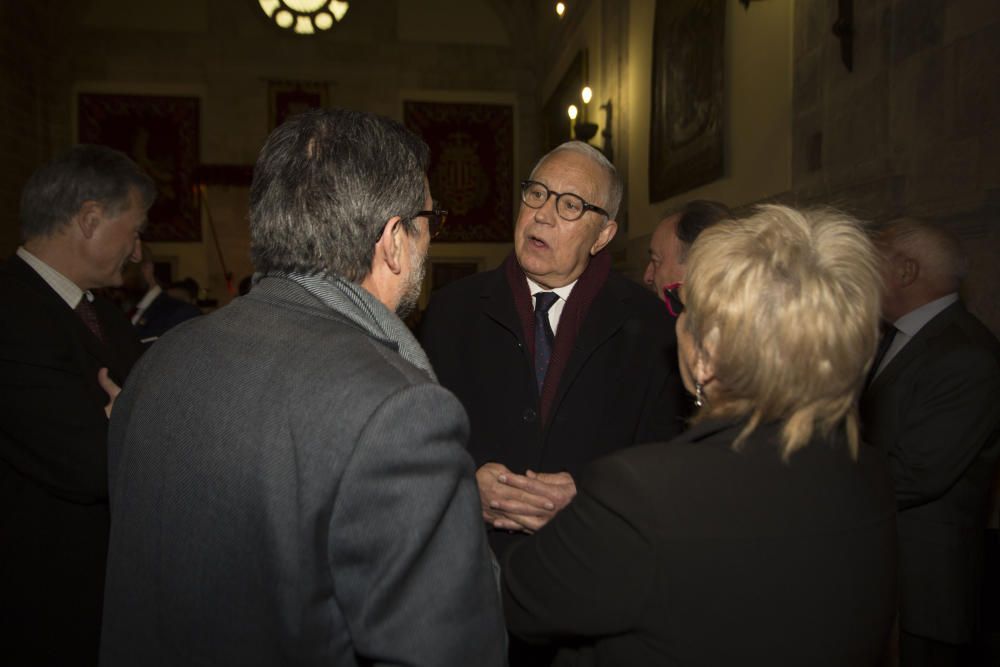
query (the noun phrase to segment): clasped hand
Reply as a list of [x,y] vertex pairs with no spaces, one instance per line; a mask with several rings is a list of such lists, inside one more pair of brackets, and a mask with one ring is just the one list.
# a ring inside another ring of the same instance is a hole
[[573,479],[567,472],[551,473],[537,473],[528,469],[524,475],[514,473],[501,464],[490,462],[477,469],[476,476],[480,494],[483,520],[498,529],[531,533],[540,529],[571,501],[576,494],[576,487]]

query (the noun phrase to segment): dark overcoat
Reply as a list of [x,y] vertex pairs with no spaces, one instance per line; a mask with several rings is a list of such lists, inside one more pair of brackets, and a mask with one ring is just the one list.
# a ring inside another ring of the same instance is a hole
[[[680,381],[677,375],[674,324],[662,303],[643,287],[611,272],[586,312],[554,396],[547,420],[543,422],[532,356],[503,266],[453,283],[436,292],[422,321],[420,339],[442,384],[457,395],[469,415],[471,426],[470,451],[477,466],[498,461],[516,473],[565,471],[576,477],[592,459],[636,443],[666,440],[680,432],[683,425],[678,415]],[[518,536],[491,530],[491,543],[499,555]]]
[[68,305],[29,265],[15,255],[0,266],[0,465],[0,662],[11,664],[96,664],[108,534],[107,437],[108,421],[104,409],[109,397],[97,382],[99,368],[107,367],[113,380],[123,384],[142,348],[127,318],[110,302],[97,296],[93,302],[106,343],[99,340]]
[[893,357],[862,396],[861,405],[866,439],[887,453],[897,496],[900,549],[900,624],[904,632],[957,645],[971,641],[978,626],[985,559],[984,535],[989,493],[1000,455],[1000,346],[994,336],[957,301],[933,318]]
[[851,458],[843,432],[816,438],[785,461],[780,454],[781,422],[764,423],[736,450],[731,446],[744,424],[717,420],[699,424],[671,442],[633,447],[597,461],[582,475],[576,499],[539,532],[510,549],[504,561],[504,607],[510,630],[520,637],[565,647],[558,664],[602,666],[689,665],[875,666],[881,663],[895,615],[895,541],[893,493],[884,457],[872,447],[862,446],[857,462]]

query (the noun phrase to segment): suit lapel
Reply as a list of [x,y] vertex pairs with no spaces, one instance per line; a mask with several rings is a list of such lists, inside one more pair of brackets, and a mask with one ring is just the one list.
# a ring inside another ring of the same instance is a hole
[[[626,307],[613,284],[609,280],[592,303],[579,330],[572,352],[560,378],[556,396],[549,414],[554,415],[575,379],[595,350],[618,332],[628,315]],[[550,418],[548,424],[554,421]]]
[[40,275],[19,257],[15,255],[8,263],[12,273],[31,288],[36,293],[40,306],[48,312],[53,319],[55,327],[71,333],[82,344],[88,355],[92,357],[99,366],[109,366],[110,356],[105,345],[101,343],[81,319],[58,294],[48,284]]
[[865,394],[875,394],[884,386],[891,386],[902,372],[915,360],[920,358],[926,350],[929,341],[936,337],[939,333],[949,326],[960,316],[964,309],[960,302],[956,302],[948,307],[932,319],[923,327],[917,333],[890,361],[880,374],[874,380]]
[[492,278],[481,292],[480,297],[484,314],[512,333],[522,345],[526,352],[530,341],[526,340],[521,321],[518,315],[512,295],[501,267],[494,272]]

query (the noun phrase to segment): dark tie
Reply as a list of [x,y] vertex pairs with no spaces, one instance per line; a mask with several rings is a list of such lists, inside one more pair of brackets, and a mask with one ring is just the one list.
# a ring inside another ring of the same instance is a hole
[[103,342],[103,336],[96,310],[91,302],[87,298],[85,294],[76,307],[75,311],[88,328],[99,340]]
[[873,381],[880,365],[882,361],[885,357],[898,331],[894,325],[890,323],[883,323],[882,333],[871,368],[870,368],[865,384],[866,389]]
[[536,301],[534,314],[535,322],[535,370],[538,387],[541,392],[552,351],[554,340],[554,334],[549,321],[548,314],[549,310],[559,298],[554,292],[540,292],[535,295]]

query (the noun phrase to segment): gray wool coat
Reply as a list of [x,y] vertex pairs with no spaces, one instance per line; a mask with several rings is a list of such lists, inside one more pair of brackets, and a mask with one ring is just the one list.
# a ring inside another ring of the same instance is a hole
[[472,461],[466,451],[468,419],[456,398],[398,355],[392,341],[379,339],[326,306],[291,280],[266,276],[249,294],[211,315],[181,325],[159,340],[139,363],[115,406],[110,430],[109,465],[112,522],[101,656],[101,665],[505,665],[503,618],[481,519]]

